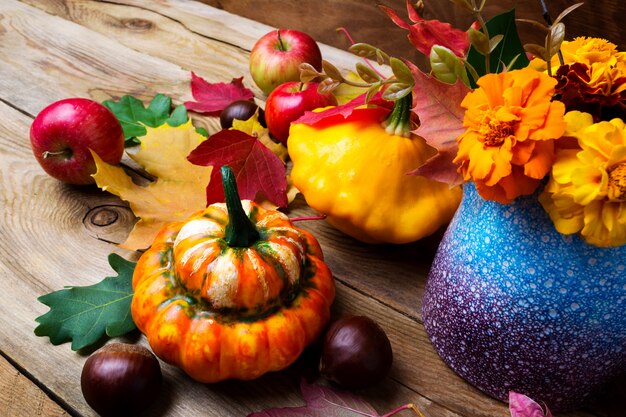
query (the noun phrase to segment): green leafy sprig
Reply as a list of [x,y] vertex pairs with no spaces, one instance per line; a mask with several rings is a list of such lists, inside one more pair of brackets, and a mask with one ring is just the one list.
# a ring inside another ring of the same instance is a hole
[[366,97],[367,103],[374,94],[382,89],[382,98],[391,101],[396,101],[406,96],[411,92],[414,85],[414,79],[410,70],[406,63],[400,59],[390,56],[379,48],[366,43],[355,43],[349,47],[349,51],[363,58],[375,60],[380,65],[388,65],[391,69],[393,76],[386,77],[377,71],[366,61],[366,63],[358,62],[355,67],[357,73],[364,82],[356,82],[349,80],[342,75],[338,68],[329,62],[324,60],[322,64],[322,71],[317,71],[312,65],[304,63],[300,66],[302,82],[316,81],[320,83],[319,92],[324,93],[330,92],[341,84],[345,84],[356,87],[367,88]]

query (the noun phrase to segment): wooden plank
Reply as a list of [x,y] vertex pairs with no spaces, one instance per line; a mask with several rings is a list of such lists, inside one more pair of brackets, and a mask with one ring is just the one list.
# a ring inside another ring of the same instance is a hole
[[[104,259],[109,252],[116,251],[129,258],[137,255],[121,251],[94,236],[83,224],[82,219],[95,206],[120,204],[116,198],[89,188],[64,186],[45,176],[30,153],[26,139],[30,118],[23,113],[34,114],[53,98],[79,94],[109,96],[114,92],[137,89],[141,97],[151,97],[156,87],[172,82],[169,93],[179,100],[188,88],[180,82],[189,74],[165,59],[151,57],[83,27],[23,5],[2,3],[0,70],[9,77],[0,84],[0,97],[22,112],[0,103],[1,197],[7,221],[2,224],[0,246],[2,287],[12,289],[0,294],[0,303],[7,308],[0,317],[0,349],[5,352],[79,412],[88,415],[93,414],[83,402],[77,380],[85,356],[70,351],[68,346],[53,347],[43,338],[33,337],[34,318],[46,311],[45,307],[35,301],[35,297],[65,285],[88,285],[111,273]],[[365,244],[359,248],[348,239],[335,241],[335,232],[323,222],[313,225],[325,238],[324,248],[340,282],[336,312],[367,314],[377,318],[390,334],[396,355],[392,376],[381,387],[366,392],[367,398],[381,410],[387,410],[404,402],[415,401],[428,408],[432,417],[461,415],[474,416],[504,416],[508,414],[504,405],[483,396],[449,371],[434,353],[421,326],[411,315],[396,311],[366,295],[369,289],[359,284],[363,280],[385,279],[386,267],[395,261],[404,262],[403,270],[410,271],[413,260],[406,254],[395,254],[395,247],[389,247],[378,255],[384,263],[368,262],[355,277],[355,266],[378,252]],[[171,367],[165,366],[168,394],[155,405],[169,415],[190,415],[203,411],[204,415],[242,415],[265,407],[296,405],[301,403],[297,390],[302,365],[311,367],[309,363],[296,365],[290,370],[266,376],[260,380],[246,383],[232,381],[211,385],[196,384]],[[48,93],[42,95],[30,94],[20,97],[14,84],[26,78],[13,68],[26,68],[44,57],[41,45],[46,45],[47,66],[59,68],[73,60],[71,70],[63,74],[64,80],[54,84],[56,74],[35,68],[31,73],[36,84],[47,88]],[[146,61],[157,65],[150,80],[123,75],[120,69],[110,74],[103,70],[113,52],[112,62],[125,62],[127,72],[137,71]],[[378,286],[393,287],[405,277],[400,275]],[[67,26],[74,38],[57,46],[57,39],[65,39]],[[406,293],[406,303],[416,303],[417,296]],[[425,363],[421,369],[414,366],[419,357]],[[95,90],[90,87],[95,81],[103,86]],[[107,53],[100,63],[97,58],[103,50]],[[21,50],[20,56],[11,56],[14,50]],[[29,26],[35,33],[32,41]]]
[[9,363],[4,357],[0,356],[0,415],[7,416],[27,416],[56,417],[65,417],[70,415],[51,399],[31,381],[18,370]]

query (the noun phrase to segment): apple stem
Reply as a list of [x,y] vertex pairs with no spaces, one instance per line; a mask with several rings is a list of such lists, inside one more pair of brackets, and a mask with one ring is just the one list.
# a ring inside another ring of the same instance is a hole
[[60,151],[44,151],[41,156],[45,159],[53,157],[57,157],[57,156],[66,158],[67,159],[71,158],[72,154],[72,153],[71,149],[67,148]]
[[279,50],[284,52],[287,50],[284,44],[283,43],[280,33],[280,28],[277,32],[278,44]]

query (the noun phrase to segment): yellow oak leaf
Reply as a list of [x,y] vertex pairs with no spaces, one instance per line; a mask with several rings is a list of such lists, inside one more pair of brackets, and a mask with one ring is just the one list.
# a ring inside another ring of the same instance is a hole
[[92,151],[98,171],[93,175],[99,188],[118,196],[129,203],[132,211],[139,219],[125,242],[119,245],[123,248],[133,250],[144,249],[150,246],[155,236],[162,227],[171,222],[183,220],[192,214],[206,207],[206,187],[209,182],[212,168],[192,164],[187,159],[187,155],[207,138],[196,132],[191,121],[177,127],[172,127],[166,124],[156,128],[146,127],[148,133],[141,138],[141,145],[134,149],[128,151],[129,156],[157,179],[146,186],[135,184],[122,168],[105,163]]

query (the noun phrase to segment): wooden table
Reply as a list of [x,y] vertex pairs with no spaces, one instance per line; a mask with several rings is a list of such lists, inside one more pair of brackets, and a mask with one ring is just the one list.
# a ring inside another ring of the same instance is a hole
[[[107,263],[107,254],[114,252],[134,261],[139,254],[118,249],[114,243],[123,241],[135,219],[123,201],[94,187],[69,187],[47,176],[33,158],[28,139],[29,127],[36,113],[52,102],[65,97],[89,97],[98,101],[130,94],[147,101],[157,93],[169,94],[177,104],[190,98],[189,80],[192,70],[211,82],[226,81],[243,74],[246,86],[254,86],[248,74],[248,52],[255,41],[271,28],[195,2],[179,0],[117,0],[101,2],[74,0],[1,0],[0,5],[0,133],[2,221],[0,225],[0,353],[0,416],[26,416],[95,415],[82,398],[79,379],[82,366],[89,352],[74,353],[68,344],[53,347],[47,338],[34,336],[35,318],[49,310],[35,298],[68,285],[90,285],[113,273]],[[318,237],[337,282],[337,299],[332,314],[352,313],[369,315],[384,327],[392,342],[395,358],[391,374],[380,386],[359,392],[382,413],[408,402],[416,403],[427,417],[508,417],[508,406],[480,393],[453,373],[438,357],[424,332],[420,311],[426,273],[437,243],[437,237],[408,245],[365,246],[343,235],[322,221],[303,224]],[[302,405],[298,384],[303,374],[315,368],[315,359],[305,356],[289,369],[249,382],[230,381],[208,385],[196,383],[174,367],[163,364],[165,378],[163,392],[148,415],[179,416],[241,416],[270,407]],[[626,416],[623,382],[608,386],[604,398],[584,411],[561,415],[571,417]],[[340,66],[351,67],[354,58],[342,51],[323,47],[325,58]],[[311,212],[299,198],[288,213],[294,216]],[[195,118],[212,132],[218,128],[215,118]],[[144,338],[134,334],[127,341],[146,343]]]

